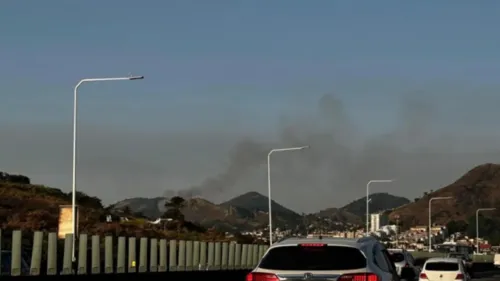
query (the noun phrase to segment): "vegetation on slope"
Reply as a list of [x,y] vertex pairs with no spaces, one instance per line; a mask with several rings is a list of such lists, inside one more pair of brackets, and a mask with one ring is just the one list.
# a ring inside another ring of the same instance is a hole
[[472,237],[476,237],[475,230],[476,223],[475,214],[478,208],[498,208],[494,211],[482,212],[480,216],[480,235],[500,244],[500,165],[494,164],[483,164],[472,169],[452,184],[435,191],[425,192],[423,196],[414,202],[403,207],[399,208],[390,214],[390,219],[394,220],[398,215],[403,227],[408,227],[411,225],[428,225],[429,204],[429,200],[434,197],[452,197],[451,199],[445,200],[436,200],[432,202],[432,218],[433,224],[442,225],[448,225],[450,232],[459,231],[465,231]]
[[[14,176],[4,173],[0,173],[0,218],[2,228],[8,230],[19,229],[29,232],[37,230],[56,232],[58,227],[59,209],[61,205],[71,205],[71,193],[66,193],[58,189],[37,185],[30,184],[29,178],[22,176]],[[207,230],[188,221],[183,221],[180,227],[161,224],[152,224],[142,216],[134,214],[130,209],[125,208],[117,212],[111,212],[103,206],[99,198],[89,196],[81,192],[77,192],[77,203],[80,207],[79,222],[79,232],[84,233],[104,235],[117,235],[148,237],[162,237],[171,238],[220,240],[224,239],[224,234],[211,230]],[[113,222],[106,222],[106,216],[112,215]],[[120,216],[128,217],[128,221],[120,221]]]

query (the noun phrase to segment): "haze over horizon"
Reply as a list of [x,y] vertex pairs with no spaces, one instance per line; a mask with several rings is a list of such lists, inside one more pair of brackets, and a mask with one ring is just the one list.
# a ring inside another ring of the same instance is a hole
[[71,191],[72,105],[73,87],[81,78],[119,76],[131,73],[146,76],[144,81],[85,84],[79,90],[78,190],[102,198],[106,205],[130,197],[154,197],[179,191],[184,195],[198,195],[219,202],[253,190],[267,195],[266,157],[270,148],[310,144],[312,149],[296,152],[272,154],[273,200],[298,212],[311,212],[330,207],[339,207],[364,196],[366,182],[371,179],[397,178],[395,183],[374,185],[371,192],[387,192],[412,199],[431,189],[435,190],[451,183],[475,166],[500,159],[499,91],[500,87],[500,37],[494,35],[499,23],[500,2],[489,1],[473,4],[467,1],[413,2],[384,1],[370,2],[327,2],[277,1],[273,2],[193,1],[151,2],[147,5],[134,5],[128,0],[100,3],[98,10],[92,4],[53,0],[53,5],[35,2],[25,6],[16,1],[7,1],[0,12],[0,28],[3,38],[0,71],[0,131],[0,171],[27,175],[33,182]]

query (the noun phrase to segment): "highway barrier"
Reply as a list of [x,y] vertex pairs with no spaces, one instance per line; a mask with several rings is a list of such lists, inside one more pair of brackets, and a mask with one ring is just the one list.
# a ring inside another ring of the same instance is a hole
[[[72,260],[72,235],[66,235],[65,239],[59,241],[56,233],[45,233],[40,231],[34,232],[30,249],[25,249],[26,239],[20,230],[14,230],[8,244],[10,248],[2,248],[2,259],[6,258],[11,261],[2,261],[2,275],[20,276],[25,275],[88,275],[133,273],[164,273],[202,271],[206,273],[212,271],[224,271],[230,275],[229,271],[233,271],[237,275],[254,267],[267,250],[268,245],[246,244],[240,244],[233,242],[171,240],[141,237],[140,238],[119,236],[120,237],[94,235],[90,237],[86,234],[80,234],[77,240],[76,254],[77,260],[74,264]],[[208,273],[214,276],[218,276],[217,273]],[[226,279],[217,277],[218,281]],[[189,273],[194,276],[198,273]],[[6,264],[11,268],[6,268]]]
[[[418,251],[414,251],[410,253],[417,259],[422,258],[426,259],[432,257],[443,257],[447,255],[446,253],[434,252],[428,253],[430,252]],[[487,254],[489,255],[473,255],[473,260],[474,262],[487,263],[493,263],[493,255]]]
[[249,270],[233,270],[229,271],[201,271],[179,272],[181,271],[174,272],[138,273],[134,274],[130,273],[126,274],[105,274],[83,275],[68,275],[40,276],[36,277],[32,276],[4,276],[0,277],[4,281],[10,280],[11,281],[22,281],[24,280],[29,281],[46,279],[50,281],[87,281],[94,280],[101,277],[106,278],[111,278],[118,277],[120,281],[135,281],[139,278],[145,278],[145,280],[166,280],[181,281],[206,280],[229,281],[244,281],[247,274],[248,274]]

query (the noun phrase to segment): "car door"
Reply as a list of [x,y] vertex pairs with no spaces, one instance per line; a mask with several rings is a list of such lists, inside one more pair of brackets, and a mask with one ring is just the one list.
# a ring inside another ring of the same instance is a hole
[[415,265],[415,260],[413,256],[409,252],[405,251],[409,264],[414,270],[417,276],[418,275],[419,275],[422,267]]
[[397,270],[394,264],[391,260],[390,255],[383,245],[379,244],[377,244],[374,248],[374,252],[375,262],[380,269],[385,272],[391,275],[392,276],[392,280],[397,281],[401,280],[400,279]]

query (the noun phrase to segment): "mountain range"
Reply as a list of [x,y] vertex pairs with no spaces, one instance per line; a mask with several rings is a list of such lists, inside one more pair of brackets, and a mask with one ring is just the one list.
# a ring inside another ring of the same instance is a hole
[[[423,225],[428,225],[429,200],[434,197],[452,197],[447,200],[433,200],[432,205],[432,221],[439,224],[445,224],[451,221],[462,221],[467,222],[479,208],[497,208],[497,210],[483,214],[487,216],[500,217],[500,165],[488,163],[475,167],[454,182],[447,186],[424,192],[422,196],[411,201],[407,198],[396,196],[386,193],[371,193],[370,213],[385,211],[389,214],[389,220],[393,222],[398,220],[402,226]],[[256,192],[248,192],[221,204],[216,204],[200,198],[187,199],[188,204],[182,210],[188,220],[192,220],[207,227],[214,226],[229,230],[243,229],[248,230],[266,226],[268,221],[268,201],[267,197]],[[354,224],[363,224],[366,210],[366,198],[362,197],[338,208],[328,208],[309,215],[307,217],[327,218],[332,221]],[[128,206],[135,211],[142,212],[153,219],[162,215],[165,210],[164,204],[168,198],[132,198],[117,203],[112,208],[121,208]],[[273,201],[273,214],[275,225],[292,227],[303,224],[304,214],[300,214]]]
[[[220,204],[216,204],[201,198],[193,198],[187,199],[182,210],[186,220],[198,223],[206,227],[215,227],[221,230],[230,231],[253,230],[257,228],[265,228],[268,223],[268,197],[253,191],[241,195]],[[166,210],[164,205],[170,199],[163,197],[154,198],[133,198],[124,200],[112,205],[111,209],[117,210],[128,208],[135,213],[139,213],[151,219],[160,218]],[[307,217],[327,218],[333,221],[354,224],[361,224],[364,216],[365,196],[340,208],[329,208],[310,215]],[[274,226],[290,228],[303,224],[304,214],[300,214],[281,205],[273,200],[272,207]],[[408,199],[385,193],[373,193],[371,197],[371,212],[377,212],[401,206],[410,202]]]
[[421,198],[416,198],[414,202],[405,205],[395,209],[389,216],[394,221],[397,217],[403,225],[427,225],[429,217],[429,199],[439,197],[450,197],[449,199],[433,200],[431,204],[431,214],[432,222],[438,224],[446,224],[451,221],[460,221],[470,224],[475,224],[475,215],[477,210],[481,208],[497,208],[480,214],[493,219],[500,217],[500,165],[488,163],[473,168],[457,180],[449,185],[433,191],[425,192]]
[[[475,226],[475,212],[481,208],[497,208],[486,212],[481,212],[481,220],[487,220],[492,232],[497,232],[500,241],[500,219],[495,219],[500,217],[500,165],[488,163],[475,167],[451,184],[435,190],[430,190],[412,201],[386,193],[371,193],[370,213],[385,211],[389,216],[390,221],[399,221],[403,227],[414,225],[427,225],[428,221],[430,199],[437,197],[450,197],[446,199],[432,201],[432,222],[442,225],[452,223],[462,226]],[[11,229],[44,230],[57,230],[59,206],[71,203],[71,194],[53,188],[32,184],[28,177],[21,175],[11,175],[0,171],[0,216],[2,227]],[[205,227],[213,227],[222,231],[238,231],[262,229],[268,225],[268,198],[256,192],[247,192],[219,205],[201,198],[188,198],[181,210],[186,220]],[[127,224],[113,221],[113,231],[105,220],[106,214],[110,213],[119,218],[125,208],[132,213],[133,218],[147,217],[154,220],[162,216],[166,210],[165,203],[171,199],[166,197],[146,198],[130,198],[104,208],[100,199],[77,192],[77,202],[82,208],[80,228],[89,233],[134,233],[138,231],[159,233],[163,230],[150,225],[138,227],[131,223]],[[328,208],[312,214],[299,214],[274,201],[272,202],[274,226],[290,228],[309,225],[310,219],[317,220],[324,219],[334,225],[339,222],[350,224],[363,224],[366,198],[362,197],[339,208]]]

